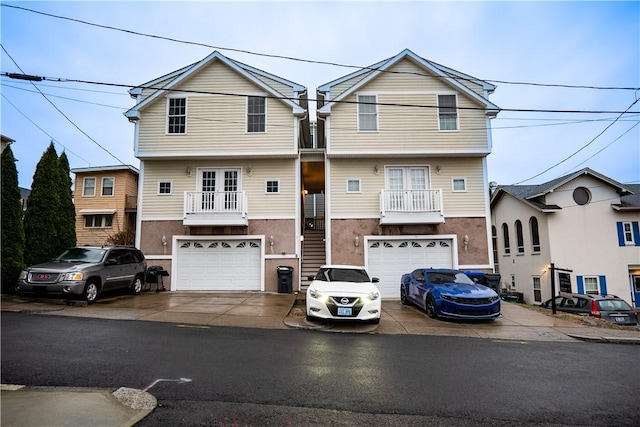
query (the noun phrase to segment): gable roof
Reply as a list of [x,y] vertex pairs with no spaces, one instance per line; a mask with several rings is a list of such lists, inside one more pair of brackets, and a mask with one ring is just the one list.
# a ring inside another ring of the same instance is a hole
[[[131,120],[139,119],[140,110],[154,101],[171,89],[175,89],[183,82],[214,61],[220,61],[259,87],[273,97],[290,106],[294,115],[304,116],[307,109],[300,105],[299,95],[306,93],[306,87],[256,68],[224,56],[219,51],[215,51],[202,60],[150,81],[130,90],[129,94],[133,96],[141,94],[143,88],[157,89],[154,93],[123,114]],[[291,95],[283,94],[275,87],[267,83],[268,80],[290,87]],[[157,84],[167,81],[162,87],[154,88]]]
[[473,99],[480,104],[485,106],[488,115],[495,115],[499,112],[500,108],[475,92],[458,80],[466,80],[479,85],[486,91],[491,94],[495,89],[495,85],[489,83],[420,57],[407,48],[395,56],[384,60],[322,85],[316,90],[320,93],[330,93],[333,87],[352,79],[360,78],[355,84],[339,94],[334,94],[333,98],[327,99],[327,103],[317,110],[318,115],[328,115],[333,105],[350,95],[404,59],[408,59],[432,74],[435,75],[451,86]]
[[557,205],[548,205],[543,202],[544,196],[554,191],[563,185],[583,175],[589,175],[615,188],[620,195],[620,204],[612,204],[612,207],[617,210],[633,210],[640,209],[640,185],[625,185],[618,182],[589,168],[585,168],[539,185],[512,185],[498,186],[492,196],[490,204],[492,208],[504,194],[508,194],[530,206],[543,212],[550,212],[563,209]]

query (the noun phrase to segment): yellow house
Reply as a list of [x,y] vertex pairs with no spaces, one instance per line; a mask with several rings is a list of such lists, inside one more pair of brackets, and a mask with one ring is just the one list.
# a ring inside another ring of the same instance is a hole
[[129,165],[75,168],[70,171],[75,174],[74,195],[74,201],[76,213],[76,232],[78,245],[99,244],[107,244],[111,240],[121,244],[125,243],[133,245],[135,232],[137,205],[138,169]]

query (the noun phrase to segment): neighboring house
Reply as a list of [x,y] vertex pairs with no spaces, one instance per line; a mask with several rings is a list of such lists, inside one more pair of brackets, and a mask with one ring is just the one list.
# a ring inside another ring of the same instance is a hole
[[496,255],[496,267],[502,278],[502,288],[523,294],[525,302],[535,305],[552,297],[552,263],[554,268],[553,286],[556,295],[560,292],[614,294],[640,307],[640,185],[623,185],[586,167],[581,170],[539,185],[513,185],[497,187],[491,198],[493,236]]
[[28,199],[32,190],[24,188],[23,187],[19,187],[20,193],[21,194],[20,198],[20,202],[23,210],[26,210],[27,206]]
[[[420,57],[407,49],[394,56],[318,87],[317,133],[320,149],[302,149],[301,161],[322,176],[322,180],[314,180],[308,194],[321,194],[326,235],[326,262],[365,265],[372,276],[381,278],[379,287],[384,298],[399,298],[400,276],[420,267],[453,268],[493,271],[490,228],[489,194],[486,157],[491,153],[491,120],[500,110],[487,99],[496,87],[488,83]],[[322,212],[314,212],[304,217],[317,217]]]
[[4,149],[12,143],[16,141],[12,139],[3,135],[0,135],[0,152],[4,151]]
[[130,93],[136,100],[136,105],[124,114],[136,125],[134,150],[141,163],[138,221],[136,244],[145,254],[148,264],[163,266],[171,275],[163,281],[172,290],[239,290],[276,291],[278,287],[277,267],[286,266],[294,269],[296,281],[299,270],[302,225],[299,147],[310,137],[306,87],[229,58],[216,51],[200,61],[132,89]]
[[74,202],[76,213],[76,233],[78,245],[95,244],[106,244],[109,237],[115,236],[120,233],[135,233],[137,205],[138,180],[139,170],[129,164],[119,166],[111,166],[80,168],[70,169],[75,174],[74,195]]

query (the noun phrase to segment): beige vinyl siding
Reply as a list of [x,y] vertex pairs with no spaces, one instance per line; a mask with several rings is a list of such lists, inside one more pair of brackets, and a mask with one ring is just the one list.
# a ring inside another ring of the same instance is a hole
[[[459,131],[438,131],[437,98],[438,93],[450,94],[455,93],[451,87],[437,78],[430,79],[410,74],[404,74],[400,77],[395,74],[383,74],[358,91],[377,95],[379,104],[394,104],[378,106],[378,132],[357,132],[357,93],[347,98],[350,103],[339,104],[333,107],[331,115],[330,134],[330,149],[333,154],[337,154],[342,150],[362,150],[385,153],[399,150],[418,153],[427,151],[458,152],[488,150],[485,113],[481,110],[458,109]],[[426,73],[410,61],[403,61],[391,70],[409,73]],[[458,92],[458,107],[481,108],[478,104],[463,94]],[[422,107],[399,106],[397,105],[416,105]]]
[[285,97],[290,98],[294,96],[293,88],[290,86],[282,83],[278,81],[259,74],[248,71],[253,77],[261,81],[267,85],[273,88]]
[[[202,155],[219,153],[223,151],[246,152],[256,152],[268,147],[270,152],[295,152],[294,121],[291,108],[279,100],[267,98],[267,133],[246,133],[246,96],[194,94],[190,92],[183,95],[187,98],[187,134],[166,134],[167,97],[163,95],[143,109],[139,126],[138,154],[143,157],[148,153],[171,153],[182,152]],[[267,95],[262,90],[223,64],[216,61],[174,89],[178,90],[230,94]]]
[[[430,181],[430,189],[442,189],[445,216],[485,216],[483,170],[483,163],[481,158],[446,158],[426,157],[420,158],[412,157],[404,159],[400,158],[391,160],[382,158],[360,159],[330,159],[330,178],[327,184],[329,191],[328,195],[332,216],[353,218],[359,215],[366,217],[376,216],[380,215],[380,191],[385,188],[385,166],[424,166],[429,168],[428,173]],[[451,179],[455,178],[466,178],[467,184],[467,192],[453,192]],[[361,187],[361,193],[346,193],[346,179],[360,179]],[[435,168],[439,163],[442,171],[437,175]],[[374,165],[379,166],[379,175],[374,174]]]
[[[198,191],[198,168],[240,168],[240,189],[248,194],[248,216],[295,216],[295,205],[297,192],[295,188],[295,160],[291,159],[247,160],[231,160],[207,162],[199,159],[188,161],[144,161],[143,209],[141,214],[143,219],[162,218],[182,218],[185,192]],[[280,194],[266,194],[265,187],[265,180],[279,180]],[[159,181],[172,181],[172,193],[168,195],[158,195],[158,185]],[[252,169],[252,177],[246,175],[249,165]],[[191,167],[191,176],[187,176],[186,172],[187,166]]]

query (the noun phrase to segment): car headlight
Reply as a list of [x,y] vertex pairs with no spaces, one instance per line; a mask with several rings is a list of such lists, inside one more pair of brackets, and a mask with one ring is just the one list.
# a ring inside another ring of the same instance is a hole
[[72,272],[68,273],[65,273],[63,277],[64,282],[65,281],[79,281],[83,280],[84,274],[81,272]]
[[28,275],[28,272],[25,270],[23,270],[22,272],[21,270],[18,280],[26,280]]
[[328,300],[328,295],[325,295],[314,289],[310,289],[309,291],[309,295],[313,298],[318,300],[322,302],[327,302]]
[[451,301],[457,301],[457,297],[452,296],[448,295],[440,295],[441,299]]
[[366,301],[364,302],[369,302],[374,301],[380,298],[380,293],[377,291],[373,291],[365,297],[363,299]]

